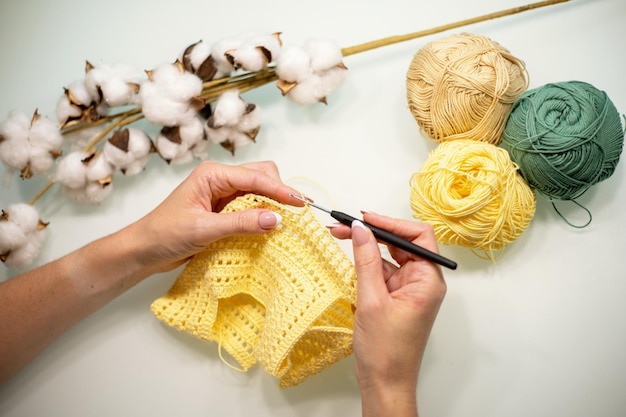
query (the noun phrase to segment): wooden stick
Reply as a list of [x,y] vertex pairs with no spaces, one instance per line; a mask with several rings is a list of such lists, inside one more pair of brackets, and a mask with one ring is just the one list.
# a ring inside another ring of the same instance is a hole
[[476,23],[494,19],[511,15],[534,9],[552,5],[569,1],[570,0],[548,0],[508,9],[476,17],[440,26],[425,30],[403,35],[393,36],[345,48],[342,49],[342,56],[347,56],[406,41],[442,32],[448,30]]

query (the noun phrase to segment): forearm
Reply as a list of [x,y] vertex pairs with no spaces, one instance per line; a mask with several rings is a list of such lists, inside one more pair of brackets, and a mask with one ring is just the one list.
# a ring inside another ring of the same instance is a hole
[[20,369],[65,331],[146,277],[150,272],[139,262],[141,246],[131,227],[96,241],[60,259],[0,284],[0,382],[4,381]]
[[416,390],[409,388],[396,389],[389,387],[382,387],[361,388],[362,413],[363,417],[385,417],[389,416],[398,417],[418,417],[416,398]]

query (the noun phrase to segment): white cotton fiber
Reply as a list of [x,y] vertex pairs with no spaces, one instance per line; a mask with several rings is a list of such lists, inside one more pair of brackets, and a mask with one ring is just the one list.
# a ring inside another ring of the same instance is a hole
[[112,167],[104,157],[99,153],[90,160],[87,166],[86,175],[87,181],[92,182],[96,182],[107,178],[112,175]]
[[16,224],[11,221],[4,220],[0,222],[0,254],[5,254],[22,245],[26,242],[27,238],[23,230]]
[[113,184],[104,185],[104,186],[96,182],[88,183],[84,191],[84,201],[94,204],[100,203],[112,192],[113,188]]
[[145,132],[139,129],[133,128],[128,128],[128,147],[127,151],[118,148],[108,140],[103,147],[103,157],[116,169],[121,170],[126,176],[134,175],[142,171],[149,160],[149,155],[152,148],[152,142]]
[[188,58],[190,62],[194,69],[199,68],[202,64],[211,54],[212,46],[206,42],[200,41],[194,45],[189,54],[188,53]]
[[29,139],[32,145],[42,148],[49,151],[56,151],[60,150],[63,144],[63,138],[60,131],[60,126],[46,117],[38,116],[34,120],[30,127],[28,134]]
[[147,81],[142,84],[140,92],[143,114],[150,122],[167,126],[173,126],[181,124],[195,114],[190,102],[192,98],[200,95],[202,91],[202,79],[186,71],[181,71],[176,64],[166,64],[152,72],[152,81]]
[[159,133],[156,140],[156,144],[157,150],[159,154],[164,160],[169,161],[173,160],[179,156],[187,151],[187,147],[176,143],[169,140],[166,136],[161,133]]
[[54,164],[55,159],[51,153],[46,149],[33,146],[30,147],[28,158],[29,160],[29,168],[32,175],[40,175],[46,172],[52,168]]
[[0,160],[8,167],[19,170],[23,169],[28,163],[30,155],[30,146],[28,141],[20,141],[12,139],[6,139],[2,142],[0,142]]
[[218,144],[223,142],[229,139],[229,137],[233,135],[235,128],[227,126],[223,126],[217,129],[206,126],[206,132],[209,139],[212,143]]
[[230,126],[236,126],[239,120],[246,110],[246,103],[241,98],[237,90],[229,90],[222,94],[218,99],[212,116],[213,122],[213,127]]
[[26,141],[28,137],[31,118],[20,112],[13,111],[9,115],[0,125],[0,133],[6,140]]
[[59,161],[55,175],[55,181],[56,181],[71,189],[82,189],[86,184],[87,180],[86,178],[87,168],[82,161],[89,155],[81,151],[77,151],[70,153]]
[[56,116],[61,124],[65,124],[67,120],[76,118],[81,116],[81,110],[70,102],[69,98],[64,94],[58,99],[56,107]]
[[74,100],[74,104],[78,104],[88,106],[99,99],[98,95],[91,95],[85,84],[84,80],[76,80],[70,84],[67,88]]
[[236,64],[244,70],[249,71],[259,71],[267,67],[268,62],[262,51],[256,46],[252,44],[247,44],[239,47],[234,53],[234,57]]
[[244,114],[240,119],[237,124],[237,129],[242,132],[250,132],[255,130],[260,127],[261,118],[261,114],[259,106],[255,106],[253,110],[249,112]]
[[14,223],[19,226],[24,233],[30,233],[35,231],[39,225],[40,217],[36,208],[29,204],[19,203],[8,206],[6,210],[10,222]]
[[316,74],[312,74],[312,75],[300,82],[288,92],[288,97],[294,101],[301,104],[310,104],[318,102],[325,97],[322,78]]
[[299,82],[311,75],[312,71],[310,64],[310,57],[302,48],[295,46],[284,46],[280,55],[276,61],[276,73],[280,79],[289,82]]
[[332,41],[322,40],[308,40],[303,44],[303,48],[309,55],[311,59],[311,68],[315,71],[322,71],[338,65],[342,63],[343,56],[342,55],[341,49],[337,44]]
[[203,124],[197,117],[193,117],[195,118],[188,119],[185,123],[180,125],[179,130],[180,135],[183,143],[189,148],[204,138],[204,133]]
[[111,107],[126,105],[132,102],[134,91],[131,84],[138,84],[145,78],[141,72],[129,66],[122,64],[104,64],[93,68],[87,72],[84,83],[86,89],[93,98],[99,98],[98,90],[102,91],[102,101]]
[[6,260],[5,265],[10,268],[23,268],[29,266],[39,254],[46,234],[44,230],[40,230],[30,234],[24,244],[12,250]]
[[229,75],[235,69],[228,60],[225,55],[228,51],[236,50],[240,45],[242,41],[238,38],[227,38],[219,41],[213,45],[211,55],[217,66],[217,72],[215,78],[221,78]]
[[104,144],[102,153],[109,163],[118,169],[122,169],[135,161],[135,156],[130,152],[125,151],[113,145],[108,141]]

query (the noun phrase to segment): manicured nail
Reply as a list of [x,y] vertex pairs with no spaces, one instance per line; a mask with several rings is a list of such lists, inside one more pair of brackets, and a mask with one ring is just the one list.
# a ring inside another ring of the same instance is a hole
[[339,227],[344,225],[343,224],[338,222],[334,222],[336,223],[332,223],[325,226],[330,229],[331,229]]
[[260,213],[259,218],[259,226],[263,229],[267,230],[272,229],[276,227],[281,224],[282,218],[280,214],[270,211]]
[[369,241],[369,236],[368,232],[366,228],[361,221],[355,220],[352,223],[352,240],[355,245],[359,246],[363,245]]
[[368,210],[361,210],[359,211],[363,214],[377,214],[376,212]]

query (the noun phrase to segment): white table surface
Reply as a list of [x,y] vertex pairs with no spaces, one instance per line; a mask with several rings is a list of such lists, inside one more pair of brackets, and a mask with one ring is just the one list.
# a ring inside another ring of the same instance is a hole
[[[545,199],[539,197],[536,215],[529,229],[494,263],[480,259],[462,247],[441,247],[442,253],[459,261],[458,271],[445,271],[449,289],[432,334],[423,365],[419,389],[419,405],[422,416],[617,416],[626,414],[626,275],[622,264],[626,251],[626,168],[623,160],[612,177],[590,189],[580,200],[593,214],[591,226],[577,231],[563,222]],[[435,145],[423,138],[406,105],[405,74],[413,54],[428,42],[461,31],[485,35],[501,43],[528,65],[532,89],[549,82],[583,80],[607,92],[621,113],[626,112],[626,86],[624,50],[626,7],[624,0],[574,0],[569,3],[484,23],[348,57],[349,76],[343,87],[329,98],[329,105],[298,106],[284,99],[272,84],[244,96],[263,110],[262,129],[256,144],[242,149],[234,156],[215,146],[211,158],[228,164],[270,159],[276,161],[284,178],[304,178],[293,182],[321,201],[351,213],[363,209],[411,219],[408,181]],[[278,0],[225,2],[156,0],[91,2],[79,1],[0,0],[0,119],[13,109],[52,115],[62,87],[82,76],[86,58],[95,64],[123,62],[146,70],[174,60],[187,45],[202,39],[209,42],[251,30],[281,31],[284,43],[300,43],[309,38],[330,38],[344,47],[383,37],[407,33],[523,4],[516,0],[346,1],[287,2]],[[150,303],[169,289],[180,269],[145,281],[64,335],[20,373],[0,387],[0,416],[30,416],[357,416],[361,412],[352,356],[293,389],[280,390],[276,381],[257,367],[245,375],[235,372],[220,362],[216,345],[200,342],[162,325],[149,311]],[[141,176],[116,179],[114,193],[97,208],[71,203],[52,190],[37,205],[50,224],[48,240],[36,264],[50,261],[147,213],[184,179],[194,165],[168,166],[155,157]],[[16,182],[0,191],[0,206],[30,200],[44,181]],[[7,279],[18,273],[1,267],[0,279]]]

